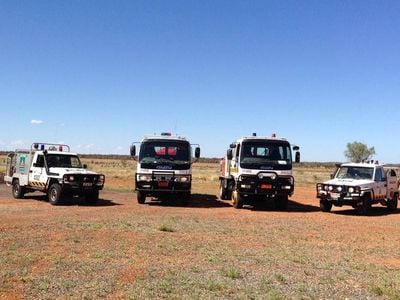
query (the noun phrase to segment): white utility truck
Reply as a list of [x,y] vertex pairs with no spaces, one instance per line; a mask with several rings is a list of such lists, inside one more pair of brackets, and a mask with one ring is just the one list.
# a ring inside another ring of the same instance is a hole
[[104,187],[105,176],[97,173],[86,170],[86,165],[82,165],[80,160],[76,153],[71,153],[69,145],[42,143],[33,143],[30,150],[17,150],[8,154],[7,159],[5,181],[7,184],[12,186],[12,193],[15,198],[23,198],[24,194],[32,192],[39,191],[47,194],[49,202],[53,205],[59,204],[65,195],[72,196],[77,195],[84,196],[86,201],[91,204],[95,204],[99,197],[99,191]]
[[292,148],[295,152],[295,162],[300,162],[300,157],[299,146],[291,145],[285,138],[277,138],[275,134],[270,137],[261,137],[254,134],[249,137],[242,137],[231,144],[224,159],[221,162],[220,191],[219,193],[222,200],[232,200],[232,203],[235,208],[242,208],[244,204],[251,203],[255,204],[264,202],[270,199],[274,200],[276,208],[281,209],[286,209],[288,204],[288,197],[292,195],[294,191],[294,178],[292,175]]
[[[135,187],[138,203],[143,204],[147,196],[157,197],[162,200],[170,198],[173,196],[179,200],[183,204],[187,204],[191,196],[192,172],[192,146],[186,138],[179,136],[172,136],[171,133],[163,133],[160,135],[150,136],[146,136],[141,142],[133,143],[130,149],[130,155],[136,159],[136,148],[135,144],[140,144],[139,154],[137,158],[137,169],[135,175]],[[200,157],[200,148],[196,144],[195,155],[196,160]]]
[[360,214],[367,214],[373,204],[381,204],[387,207],[388,211],[393,211],[397,210],[399,192],[398,189],[396,172],[392,168],[387,168],[377,162],[372,162],[366,163],[346,163],[339,166],[333,175],[331,175],[332,179],[316,185],[317,198],[320,198],[320,208],[325,212],[330,212],[332,205],[337,206],[349,205],[358,210]]

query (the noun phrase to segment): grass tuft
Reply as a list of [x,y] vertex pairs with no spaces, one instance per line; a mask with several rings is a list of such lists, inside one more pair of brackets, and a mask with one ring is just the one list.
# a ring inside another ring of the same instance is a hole
[[175,229],[174,229],[168,225],[164,224],[163,224],[161,225],[160,225],[158,229],[160,230],[158,231],[169,232],[175,232]]

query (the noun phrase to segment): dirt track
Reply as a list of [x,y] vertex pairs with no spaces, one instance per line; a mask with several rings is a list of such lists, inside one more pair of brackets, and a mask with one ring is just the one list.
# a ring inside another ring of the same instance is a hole
[[[271,204],[257,210],[250,206],[236,211],[229,203],[216,199],[211,187],[195,185],[193,199],[188,207],[180,207],[147,200],[145,205],[137,205],[133,193],[102,192],[100,203],[95,206],[87,206],[75,200],[60,206],[51,206],[42,194],[32,194],[21,200],[12,199],[9,187],[0,184],[0,276],[0,298],[16,298],[93,297],[126,298],[155,297],[159,298],[222,297],[262,297],[317,298],[342,297],[357,298],[374,297],[393,298],[400,290],[400,250],[400,219],[398,214],[387,214],[385,208],[376,206],[370,216],[358,216],[352,208],[333,209],[333,213],[320,213],[313,189],[297,188],[289,204],[288,212],[275,211]],[[90,282],[87,286],[80,286],[78,282]],[[196,276],[200,277],[194,282],[186,282]],[[172,230],[165,232],[161,225]],[[71,274],[71,268],[77,273]],[[103,275],[98,278],[96,272]]]

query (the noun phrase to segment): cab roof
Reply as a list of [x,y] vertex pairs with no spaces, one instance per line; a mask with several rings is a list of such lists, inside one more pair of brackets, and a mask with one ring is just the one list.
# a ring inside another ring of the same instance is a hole
[[145,136],[142,141],[142,142],[154,140],[163,140],[167,141],[170,140],[183,141],[188,142],[188,141],[185,137],[179,136],[175,136],[157,135],[153,135],[151,136]]
[[383,164],[372,162],[364,162],[360,163],[344,163],[339,166],[344,166],[361,167],[367,167],[371,168],[376,167],[378,166],[383,167]]

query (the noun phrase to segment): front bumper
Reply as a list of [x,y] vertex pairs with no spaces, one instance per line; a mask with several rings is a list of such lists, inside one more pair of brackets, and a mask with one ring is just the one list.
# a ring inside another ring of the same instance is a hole
[[[174,193],[187,193],[191,191],[191,185],[192,179],[191,175],[178,175],[173,172],[169,173],[160,173],[154,172],[151,174],[135,174],[135,190],[138,191],[146,192],[146,194],[152,195]],[[145,180],[140,180],[140,178],[144,177],[147,179]],[[185,181],[182,180],[185,179]]]
[[294,191],[294,179],[292,176],[286,177],[277,176],[273,179],[272,177],[268,177],[260,178],[256,175],[242,175],[237,182],[236,190],[241,194],[249,195],[272,196],[277,196],[284,195],[291,196]]
[[93,191],[97,191],[103,189],[105,181],[105,176],[101,174],[100,175],[86,174],[69,174],[64,177],[62,183],[62,189],[63,193],[72,194],[82,194],[89,193]]

